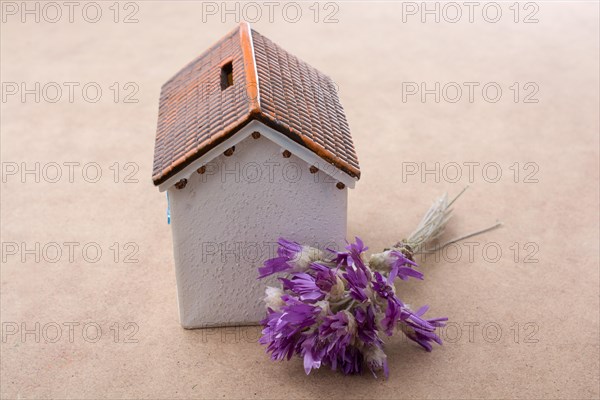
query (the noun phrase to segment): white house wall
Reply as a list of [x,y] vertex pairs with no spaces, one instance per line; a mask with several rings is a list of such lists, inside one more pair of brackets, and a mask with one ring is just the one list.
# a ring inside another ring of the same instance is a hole
[[281,237],[322,247],[343,246],[346,234],[347,200],[347,189],[336,189],[337,180],[320,171],[314,175],[309,172],[310,165],[293,155],[287,159],[282,157],[282,147],[263,136],[258,139],[248,137],[236,144],[234,154],[228,158],[222,154],[206,164],[206,172],[202,175],[196,172],[190,176],[184,189],[168,188],[169,192],[180,316],[182,325],[187,328],[220,325],[249,324],[256,323],[264,317],[264,287],[275,280],[257,280],[257,269],[265,259],[276,256],[276,240]]

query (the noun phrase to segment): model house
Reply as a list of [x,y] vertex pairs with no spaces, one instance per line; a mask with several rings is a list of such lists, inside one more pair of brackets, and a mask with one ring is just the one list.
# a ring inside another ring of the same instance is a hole
[[286,51],[254,30],[246,23],[242,23],[164,84],[161,91],[152,180],[160,191],[167,191],[170,207],[180,320],[184,328],[257,323],[264,315],[264,286],[270,282],[257,279],[257,268],[266,259],[276,256],[276,240],[282,237],[323,248],[342,247],[346,241],[347,191],[359,179],[360,171],[349,128],[333,80]]

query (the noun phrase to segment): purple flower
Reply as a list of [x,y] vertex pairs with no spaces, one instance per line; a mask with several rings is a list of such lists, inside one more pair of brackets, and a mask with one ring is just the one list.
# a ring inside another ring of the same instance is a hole
[[367,248],[359,237],[355,237],[355,239],[356,243],[351,243],[345,248],[352,254],[360,254],[368,250],[368,246]]
[[397,322],[401,315],[401,310],[404,306],[402,302],[396,297],[391,279],[389,277],[386,281],[382,275],[377,271],[374,273],[375,279],[372,283],[373,288],[377,295],[388,302],[385,311],[385,317],[380,321],[385,333],[389,336],[392,335]]
[[333,315],[326,316],[318,329],[305,340],[302,345],[302,355],[304,359],[304,367],[307,374],[314,368],[319,368],[322,364],[330,366],[334,371],[340,363],[344,365],[349,346],[353,338],[356,327],[353,316],[348,311],[341,311]]
[[285,257],[289,259],[294,259],[302,250],[303,246],[296,242],[287,240],[283,238],[279,238],[278,241],[279,246],[278,251],[278,255],[281,257]]
[[344,353],[340,354],[337,360],[337,363],[344,374],[348,375],[351,374],[357,374],[361,373],[363,369],[364,359],[363,353],[355,346],[347,346]]
[[[327,260],[319,250],[308,247],[283,239],[279,240],[278,257],[267,260],[260,270],[260,277],[283,273],[279,278],[283,288],[267,288],[265,301],[268,305],[266,318],[261,321],[264,328],[259,342],[265,345],[273,360],[289,359],[295,354],[302,357],[306,374],[324,365],[347,374],[361,373],[366,368],[375,376],[380,370],[388,378],[388,365],[380,334],[392,335],[397,325],[410,338],[430,352],[432,342],[442,344],[434,329],[445,325],[446,318],[425,319],[426,306],[413,313],[396,295],[393,281],[398,277],[404,280],[413,277],[422,279],[422,274],[412,268],[418,265],[398,251],[392,250],[372,255],[368,263],[362,257],[367,248],[358,237],[355,242],[347,245],[344,252],[334,252],[334,260]],[[372,267],[380,270],[372,273]]]
[[354,317],[347,311],[340,311],[335,314],[326,317],[319,328],[319,333],[323,340],[327,342],[326,350],[327,356],[336,355],[344,351],[345,349],[350,343],[356,332],[356,323]]
[[406,257],[403,253],[397,250],[388,250],[381,253],[373,254],[370,258],[369,265],[374,269],[384,271],[389,271],[388,280],[391,284],[397,276],[398,277],[403,280],[407,280],[410,276],[419,279],[423,279],[423,274],[413,269],[413,268],[418,266],[415,262]]
[[293,273],[291,279],[279,278],[283,285],[284,290],[288,290],[297,295],[301,301],[306,301],[310,303],[313,303],[324,298],[325,294],[317,285],[315,278],[307,273]]
[[377,331],[377,327],[374,306],[369,305],[365,308],[361,307],[357,307],[354,311],[354,316],[357,323],[357,332],[358,338],[367,344],[377,343],[381,343],[381,339],[379,337]]
[[289,262],[292,260],[297,259],[302,251],[302,245],[279,237],[278,244],[279,244],[278,251],[278,257],[269,259],[264,262],[264,266],[259,268],[259,279],[263,278],[270,275],[281,272],[291,270],[294,266]]
[[356,243],[350,243],[344,248],[348,251],[339,252],[329,249],[329,251],[335,254],[335,256],[333,260],[339,267],[346,268],[351,265],[358,261],[360,263],[364,265],[361,258],[360,259],[360,254],[367,250],[369,248],[364,246],[364,244],[360,238],[356,237]]
[[332,253],[334,254],[334,256],[332,260],[333,264],[334,262],[338,268],[345,268],[353,262],[349,253],[345,251],[339,252],[328,248],[327,250]]
[[423,274],[411,268],[411,266],[417,267],[418,265],[404,256],[400,251],[393,250],[389,252],[389,257],[392,259],[390,273],[388,279],[389,283],[393,282],[396,276],[403,280],[406,280],[410,277],[414,277],[418,279],[423,279]]
[[342,275],[348,283],[349,289],[349,293],[351,297],[360,302],[365,302],[368,298],[366,291],[367,286],[369,282],[369,277],[366,270],[362,268],[353,265],[347,267],[346,272]]
[[271,353],[272,360],[280,360],[286,358],[289,360],[294,353],[300,351],[299,346],[302,342],[303,338],[301,333],[316,322],[316,315],[320,313],[321,309],[312,305],[306,304],[291,296],[283,295],[282,299],[285,304],[280,311],[268,310],[266,318],[260,321],[264,328],[259,343],[267,345],[267,351]]
[[309,266],[315,273],[315,282],[318,287],[324,292],[330,292],[333,286],[338,284],[338,280],[336,270],[326,266],[319,263],[313,263]]
[[402,310],[401,322],[403,325],[403,330],[407,337],[416,342],[428,351],[432,350],[431,342],[435,342],[442,346],[442,341],[435,333],[435,328],[445,326],[446,317],[426,320],[420,317],[428,310],[429,306],[422,306],[416,313],[406,308]]
[[395,298],[395,295],[392,280],[388,277],[387,281],[380,272],[376,271],[374,274],[375,279],[372,284],[374,290],[380,297],[384,299]]
[[262,335],[258,342],[264,345],[267,345],[267,352],[271,352],[271,358],[274,360],[281,360],[285,358],[290,359],[295,351],[297,338],[294,338],[292,332],[294,327],[290,327],[288,323],[282,321],[283,312],[269,309],[266,318],[260,321],[263,326]]
[[346,248],[350,257],[347,261],[351,261],[346,266],[346,272],[343,276],[349,284],[350,292],[350,296],[360,302],[365,302],[368,298],[366,289],[372,277],[371,271],[365,264],[362,258],[361,254],[368,249],[363,243],[360,238],[356,237],[356,243],[349,244]]
[[263,278],[271,275],[277,273],[290,270],[293,267],[288,263],[288,259],[285,257],[278,257],[269,259],[264,262],[263,267],[258,268],[259,274],[258,280]]
[[[352,261],[352,264],[360,269],[365,271],[365,272],[369,271],[364,262],[361,255],[364,252],[369,248],[367,246],[366,248],[360,238],[356,237],[356,243],[349,244],[346,248],[347,249]],[[370,271],[369,274],[370,275]]]
[[259,268],[259,279],[278,273],[292,270],[301,271],[306,270],[311,263],[323,258],[323,254],[320,250],[310,247],[301,245],[295,242],[280,238],[278,241],[278,257],[272,258],[265,261],[262,267]]
[[303,357],[305,373],[308,375],[312,369],[316,369],[320,368],[322,360],[324,354],[324,350],[321,345],[319,341],[319,336],[317,331],[315,331],[311,334],[305,336],[300,347],[301,347],[300,354]]
[[388,299],[387,304],[385,311],[385,317],[380,321],[385,333],[389,336],[392,335],[397,322],[400,319],[401,315],[402,306],[392,299]]

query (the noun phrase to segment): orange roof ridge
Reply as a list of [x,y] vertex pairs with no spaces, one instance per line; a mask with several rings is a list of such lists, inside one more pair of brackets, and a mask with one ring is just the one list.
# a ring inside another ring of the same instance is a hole
[[[337,94],[336,86],[331,78],[289,53],[251,28],[247,22],[243,22],[191,62],[164,84],[161,89],[153,169],[153,180],[155,185],[162,184],[213,148],[231,137],[248,123],[256,119],[301,145],[356,179],[360,178],[360,169],[346,118]],[[223,82],[224,68],[229,68],[230,80]]]
[[244,21],[240,23],[240,38],[244,59],[246,78],[246,92],[250,103],[249,108],[250,114],[260,114],[260,96],[258,76],[252,39],[252,32],[250,24]]

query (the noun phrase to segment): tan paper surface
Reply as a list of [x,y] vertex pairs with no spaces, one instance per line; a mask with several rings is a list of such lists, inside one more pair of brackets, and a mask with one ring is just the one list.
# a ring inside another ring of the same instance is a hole
[[[438,24],[420,11],[389,3],[320,3],[318,16],[307,2],[298,23],[286,22],[279,4],[270,23],[267,7],[252,27],[335,79],[352,130],[363,176],[349,197],[349,238],[359,234],[373,251],[382,248],[409,234],[434,198],[445,191],[455,194],[469,183],[471,187],[457,205],[445,239],[502,221],[504,226],[420,263],[426,279],[399,284],[400,298],[414,306],[430,304],[430,316],[449,316],[450,326],[440,334],[446,343],[429,354],[397,335],[386,342],[391,377],[387,381],[369,376],[347,377],[323,369],[305,377],[300,359],[273,364],[257,341],[258,327],[184,331],[178,324],[170,229],[166,222],[166,200],[150,182],[159,86],[233,27],[235,16],[209,13],[200,2],[154,2],[120,3],[117,21],[111,2],[99,2],[103,17],[95,24],[82,19],[83,2],[74,11],[72,24],[63,4],[61,21],[50,23],[56,12],[47,8],[39,23],[3,9],[1,44],[3,94],[1,122],[3,263],[1,273],[1,392],[5,398],[599,398],[598,160],[599,66],[598,4],[592,3],[535,3],[536,8],[519,7],[518,24],[510,3],[501,3],[502,18],[497,24],[484,20],[480,3],[469,22],[468,8],[461,3],[462,19],[452,24],[455,12],[447,7]],[[440,82],[439,104],[434,95],[406,95],[411,88],[433,89]],[[39,104],[31,93],[21,102],[21,82],[34,89],[39,81]],[[92,102],[97,85],[103,90],[100,100]],[[502,88],[502,98],[492,103],[496,87]],[[462,98],[454,103],[456,86],[462,88]],[[56,86],[62,87],[62,97],[54,103]],[[474,87],[473,102],[468,101],[468,87]],[[121,23],[130,14],[138,23]],[[99,261],[94,262],[96,249],[103,251]],[[76,82],[69,102],[69,82]],[[332,12],[335,23],[323,23]],[[528,15],[538,23],[522,23]]]

